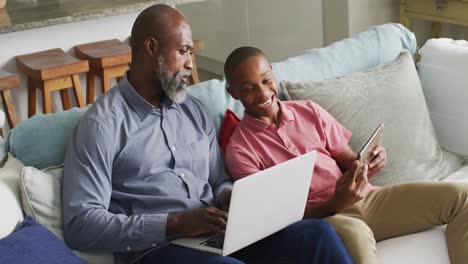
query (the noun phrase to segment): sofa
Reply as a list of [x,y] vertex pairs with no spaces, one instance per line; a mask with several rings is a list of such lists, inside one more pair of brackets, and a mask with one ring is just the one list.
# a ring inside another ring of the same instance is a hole
[[[468,111],[463,102],[468,94],[456,84],[448,85],[454,79],[462,83],[464,75],[451,69],[453,61],[460,60],[460,54],[468,54],[468,44],[445,39],[429,41],[419,52],[421,59],[416,70],[412,57],[416,55],[416,40],[414,35],[400,24],[386,24],[373,27],[351,38],[342,40],[324,48],[307,50],[300,55],[272,64],[275,77],[280,84],[279,97],[284,100],[313,99],[324,107],[353,132],[351,146],[356,149],[360,146],[378,121],[385,120],[386,128],[383,144],[387,147],[389,155],[389,168],[370,180],[380,186],[416,180],[451,181],[468,181],[468,147],[463,137],[468,131],[466,120]],[[3,211],[0,221],[0,263],[5,260],[3,254],[10,254],[14,247],[4,242],[27,226],[24,221],[35,221],[53,234],[58,241],[63,240],[60,206],[62,167],[66,145],[77,122],[86,109],[74,108],[68,111],[45,115],[40,114],[22,122],[8,134],[5,144],[6,160],[0,171],[0,205]],[[378,242],[377,246],[379,263],[408,263],[441,264],[450,263],[444,233],[445,227],[441,226],[424,231]],[[243,114],[242,106],[227,94],[224,80],[210,80],[189,87],[188,92],[202,101],[212,116],[220,137],[228,138],[230,127],[226,127],[225,112],[228,108],[241,118]],[[64,259],[70,255],[77,255],[88,263],[114,263],[113,255],[105,252],[75,252],[65,256],[49,251],[50,259],[43,263],[67,263]],[[50,247],[37,250],[24,248],[16,252],[18,258],[46,254]],[[53,246],[60,252],[70,249],[62,246]],[[438,80],[440,71],[446,72],[445,77]],[[450,45],[460,48],[454,54]],[[403,168],[400,173],[394,174],[397,168]],[[23,242],[14,244],[20,248]],[[30,241],[23,246],[32,245]]]

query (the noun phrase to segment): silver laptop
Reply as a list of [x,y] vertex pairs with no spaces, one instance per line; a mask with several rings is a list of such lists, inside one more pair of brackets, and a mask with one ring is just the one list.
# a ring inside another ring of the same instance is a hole
[[219,236],[211,237],[183,238],[172,241],[173,244],[210,252],[226,256],[274,233],[303,218],[306,203],[316,158],[316,150],[272,167],[235,182],[233,186],[228,219],[224,238]]

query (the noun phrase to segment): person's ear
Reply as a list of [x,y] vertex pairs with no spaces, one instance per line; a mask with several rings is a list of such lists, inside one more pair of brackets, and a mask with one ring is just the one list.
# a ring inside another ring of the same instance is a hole
[[144,47],[145,53],[149,56],[156,59],[160,51],[160,47],[158,41],[153,37],[149,37],[145,39],[144,43]]
[[234,91],[232,87],[230,86],[228,86],[227,89],[228,92],[234,99],[239,100],[239,98],[235,92]]

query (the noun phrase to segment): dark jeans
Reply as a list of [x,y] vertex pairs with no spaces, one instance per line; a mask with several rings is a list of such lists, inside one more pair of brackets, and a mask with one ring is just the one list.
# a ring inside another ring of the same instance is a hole
[[253,244],[226,257],[174,245],[168,245],[149,254],[142,260],[141,264],[183,264],[187,263],[228,264],[255,263],[294,263],[303,264],[307,263],[326,264],[344,264],[353,263],[351,258],[341,241],[331,226],[325,221],[314,219],[310,219],[297,222],[272,235]]

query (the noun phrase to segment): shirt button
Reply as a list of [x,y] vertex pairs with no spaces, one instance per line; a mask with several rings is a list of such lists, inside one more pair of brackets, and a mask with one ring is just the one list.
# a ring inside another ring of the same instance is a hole
[[180,173],[179,176],[183,178],[184,177],[185,177],[184,173]]
[[126,250],[129,251],[131,251],[131,247],[129,246],[127,246]]
[[174,152],[176,150],[175,146],[172,146],[171,148]]
[[156,247],[156,245],[158,244],[154,243],[153,242],[152,247]]

